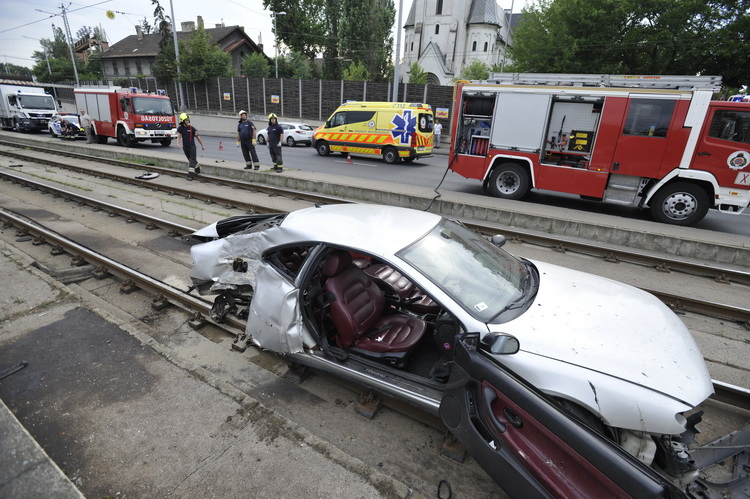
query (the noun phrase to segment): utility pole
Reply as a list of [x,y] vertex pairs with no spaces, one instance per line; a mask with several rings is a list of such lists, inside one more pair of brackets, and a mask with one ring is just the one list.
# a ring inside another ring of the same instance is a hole
[[400,59],[400,46],[401,40],[402,20],[403,4],[403,0],[399,0],[399,10],[397,28],[397,37],[394,66],[393,98],[393,102],[398,102],[399,75]]
[[78,72],[77,70],[76,57],[73,47],[73,43],[67,16],[65,4],[61,4],[62,14],[63,19],[70,52],[71,58],[73,65],[76,87],[80,86]]
[[185,110],[185,98],[184,98],[182,82],[180,80],[180,60],[179,49],[176,32],[176,22],[174,13],[174,9],[172,0],[170,0],[170,5],[172,21],[172,31],[175,54],[175,58],[177,67],[178,87],[179,94],[178,99],[179,97],[178,107],[181,111]]
[[277,30],[276,17],[282,15],[286,15],[286,12],[275,12],[272,13],[274,24],[275,49],[275,78],[278,79],[278,37]]

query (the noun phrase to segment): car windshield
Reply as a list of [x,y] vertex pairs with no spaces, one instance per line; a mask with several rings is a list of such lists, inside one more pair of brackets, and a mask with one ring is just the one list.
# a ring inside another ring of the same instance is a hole
[[454,222],[445,219],[429,233],[414,243],[399,252],[398,256],[410,264],[434,283],[474,317],[484,322],[491,322],[505,311],[518,306],[527,294],[526,290],[529,283],[529,268],[522,262],[476,233]]
[[18,103],[25,109],[51,110],[55,110],[55,104],[51,96],[45,95],[18,95]]
[[168,116],[175,114],[170,100],[168,99],[147,97],[134,97],[132,100],[135,114],[153,115]]

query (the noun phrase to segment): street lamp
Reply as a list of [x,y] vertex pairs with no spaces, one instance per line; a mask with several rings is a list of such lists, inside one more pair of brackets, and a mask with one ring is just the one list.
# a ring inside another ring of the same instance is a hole
[[271,14],[273,18],[274,24],[275,48],[275,76],[278,80],[278,39],[276,21],[277,16],[286,15],[286,12],[275,12]]

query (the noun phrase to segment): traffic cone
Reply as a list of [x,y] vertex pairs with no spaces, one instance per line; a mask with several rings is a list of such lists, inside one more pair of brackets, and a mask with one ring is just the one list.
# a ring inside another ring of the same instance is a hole
[[349,154],[348,152],[347,158],[345,162],[347,164],[353,164],[353,163],[350,152]]
[[221,151],[225,150],[224,149],[222,142],[221,140],[219,143],[219,145],[218,149]]

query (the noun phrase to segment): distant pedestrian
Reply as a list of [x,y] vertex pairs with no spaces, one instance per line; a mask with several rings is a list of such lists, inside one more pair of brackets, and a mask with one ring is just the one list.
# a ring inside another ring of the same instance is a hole
[[278,173],[283,172],[282,148],[284,128],[278,123],[276,114],[272,113],[268,115],[269,121],[266,137],[267,135],[268,146],[273,165],[273,170]]
[[440,146],[442,130],[442,126],[439,120],[435,120],[434,129],[433,127],[434,139],[434,146],[435,148],[439,148]]
[[188,160],[188,173],[187,180],[194,181],[195,175],[200,174],[200,167],[197,166],[197,151],[195,143],[196,139],[200,143],[202,150],[206,149],[198,133],[197,129],[190,124],[190,119],[187,113],[180,113],[180,124],[177,129],[178,134],[177,139],[177,147],[180,148],[182,143],[183,152]]
[[91,117],[87,114],[85,110],[81,109],[79,112],[79,121],[80,125],[85,131],[87,140],[86,143],[90,144],[94,143],[94,138],[93,125]]
[[259,170],[260,164],[255,148],[256,140],[256,128],[253,122],[248,119],[246,111],[241,110],[239,114],[240,119],[237,128],[237,140],[241,147],[242,153],[246,163],[245,169],[252,169]]

